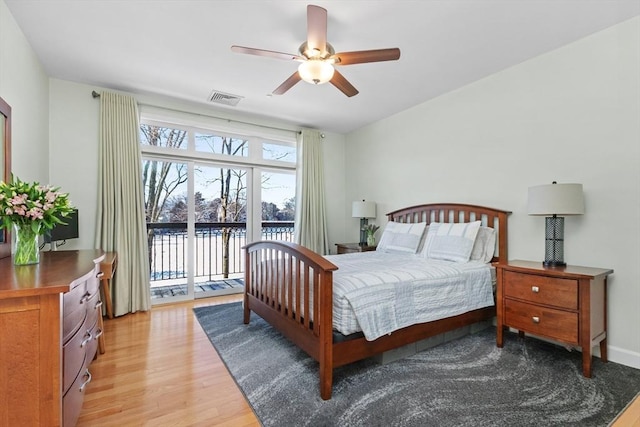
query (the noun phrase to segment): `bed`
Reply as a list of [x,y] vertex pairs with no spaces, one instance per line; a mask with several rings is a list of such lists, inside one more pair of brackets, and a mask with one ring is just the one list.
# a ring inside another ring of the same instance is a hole
[[[295,243],[276,241],[258,241],[245,246],[244,324],[249,324],[252,310],[319,363],[320,394],[322,399],[327,400],[331,398],[334,367],[338,367],[461,327],[492,318],[496,314],[494,304],[437,319],[411,324],[390,332],[384,330],[366,335],[362,330],[344,335],[334,328],[334,311],[338,310],[339,296],[334,302],[334,273],[338,279],[338,261],[342,258],[346,260],[351,254],[325,257]],[[423,237],[419,246],[428,246],[429,230],[437,230],[437,226],[457,227],[480,221],[482,227],[495,230],[495,249],[489,259],[489,265],[507,261],[507,217],[510,212],[486,207],[463,204],[425,204],[401,209],[387,214],[389,222],[385,228],[385,234],[390,224],[403,228],[425,227],[426,242]],[[376,262],[380,262],[379,254],[368,253]],[[384,233],[379,245],[385,244]],[[344,286],[336,283],[336,289]]]

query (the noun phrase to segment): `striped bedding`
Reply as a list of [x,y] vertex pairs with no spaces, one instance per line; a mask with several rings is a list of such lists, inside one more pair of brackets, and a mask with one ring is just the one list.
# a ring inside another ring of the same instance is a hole
[[367,340],[372,340],[407,326],[457,315],[473,310],[494,305],[491,265],[479,262],[457,263],[448,261],[432,260],[413,255],[373,252],[367,252],[325,256],[339,268],[333,275],[333,327],[345,336],[362,330]]

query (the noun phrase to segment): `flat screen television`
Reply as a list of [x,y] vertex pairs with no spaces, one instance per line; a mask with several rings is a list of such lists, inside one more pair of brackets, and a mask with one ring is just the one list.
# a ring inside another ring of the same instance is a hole
[[44,234],[44,242],[49,243],[68,240],[70,239],[79,238],[78,210],[76,209],[66,217],[61,217],[60,219],[67,224],[57,224],[50,230]]

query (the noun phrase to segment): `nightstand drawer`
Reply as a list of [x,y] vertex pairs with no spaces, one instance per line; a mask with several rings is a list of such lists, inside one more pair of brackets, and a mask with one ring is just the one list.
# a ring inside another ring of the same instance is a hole
[[522,331],[570,343],[578,343],[578,313],[559,310],[554,309],[507,299],[505,302],[505,324]]
[[551,277],[508,271],[504,271],[504,293],[506,298],[515,298],[534,303],[542,304],[573,310],[578,310],[578,288],[576,280]]

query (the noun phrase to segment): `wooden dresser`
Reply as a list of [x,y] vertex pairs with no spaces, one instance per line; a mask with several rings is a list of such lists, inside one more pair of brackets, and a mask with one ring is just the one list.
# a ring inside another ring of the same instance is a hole
[[599,344],[602,361],[607,362],[607,292],[606,285],[607,277],[613,270],[596,268],[572,266],[548,268],[543,266],[542,262],[524,261],[509,261],[507,264],[497,264],[497,347],[503,347],[503,327],[511,327],[519,331],[521,336],[527,333],[575,346],[580,346],[582,350],[582,367],[584,377],[591,377],[591,366],[592,348]]
[[98,320],[101,315],[101,302],[99,288],[99,264],[104,255],[97,250],[42,252],[39,264],[28,266],[14,266],[11,257],[0,259],[0,426],[73,426],[77,421],[82,405],[85,388],[91,378],[88,368],[95,356],[99,337],[101,333]]

